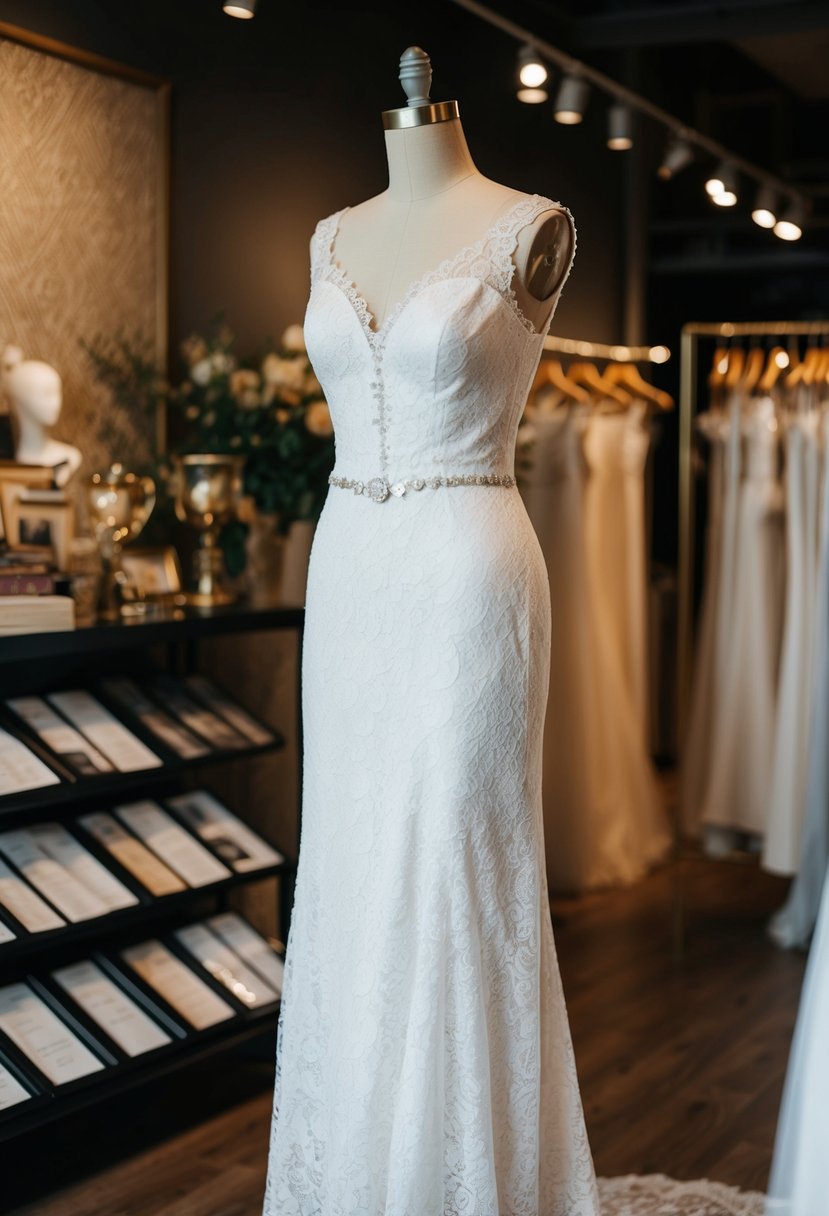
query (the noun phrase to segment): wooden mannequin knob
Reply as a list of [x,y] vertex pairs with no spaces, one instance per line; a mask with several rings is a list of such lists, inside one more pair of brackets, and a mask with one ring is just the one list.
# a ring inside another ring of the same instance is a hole
[[430,56],[418,46],[406,48],[400,58],[399,77],[402,87],[408,99],[408,106],[417,106],[429,104],[429,99],[432,77]]

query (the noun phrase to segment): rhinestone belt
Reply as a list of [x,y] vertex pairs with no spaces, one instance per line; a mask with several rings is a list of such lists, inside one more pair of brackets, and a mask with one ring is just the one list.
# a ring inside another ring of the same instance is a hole
[[353,489],[356,494],[364,494],[376,502],[382,502],[392,495],[401,497],[409,490],[419,491],[425,488],[438,488],[442,486],[471,485],[496,485],[508,487],[515,485],[515,480],[511,474],[467,474],[444,476],[434,476],[401,480],[392,483],[384,476],[376,476],[367,481],[336,476],[332,473],[328,477],[329,484],[340,488]]

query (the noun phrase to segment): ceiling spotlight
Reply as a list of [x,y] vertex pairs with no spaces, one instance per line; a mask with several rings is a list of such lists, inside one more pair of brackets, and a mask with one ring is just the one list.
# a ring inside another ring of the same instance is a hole
[[546,89],[542,88],[531,88],[523,87],[518,89],[517,94],[517,99],[527,104],[536,104],[544,102],[548,100],[549,95]]
[[541,57],[532,45],[528,44],[520,49],[518,55],[518,73],[520,82],[523,86],[533,89],[537,88],[545,83],[548,77],[548,70]]
[[772,229],[777,221],[777,202],[774,190],[769,185],[764,184],[759,189],[752,212],[752,219],[759,226],[766,229]]
[[[731,207],[737,203],[737,195],[738,181],[737,172],[731,164],[723,163],[718,167],[715,177],[710,178],[706,183],[706,189],[713,203],[721,207]],[[715,182],[719,184],[719,190],[712,192]]]
[[230,16],[242,19],[250,19],[254,17],[256,4],[256,0],[226,0],[223,4],[223,9],[224,13]]
[[554,105],[554,117],[557,122],[566,125],[575,125],[582,122],[589,94],[589,84],[583,77],[568,75],[562,79]]
[[802,234],[805,217],[805,206],[802,198],[794,198],[774,226],[773,231],[780,239],[790,241],[799,240]]
[[669,141],[661,163],[657,171],[659,177],[663,180],[670,180],[690,164],[693,159],[693,151],[688,141],[680,136],[676,136]]
[[633,145],[633,116],[629,107],[619,103],[613,103],[608,112],[608,128],[607,147],[612,150],[629,150]]

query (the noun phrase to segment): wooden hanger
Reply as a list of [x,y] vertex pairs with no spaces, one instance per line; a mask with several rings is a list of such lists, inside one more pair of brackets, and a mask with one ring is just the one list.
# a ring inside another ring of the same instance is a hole
[[588,403],[590,399],[589,394],[567,374],[558,359],[545,359],[540,364],[533,385],[533,393],[546,384],[550,384],[565,396],[568,400],[584,404]]
[[743,375],[746,363],[746,359],[745,354],[741,348],[737,347],[732,347],[729,353],[728,365],[724,378],[724,386],[728,389],[734,389],[739,386]]
[[768,354],[765,367],[757,386],[761,392],[768,393],[773,389],[782,372],[789,363],[785,361],[781,362],[788,354],[781,345],[775,345]]
[[725,382],[725,375],[728,369],[730,352],[728,347],[720,346],[715,349],[712,365],[708,378],[709,389],[713,391],[722,388]]
[[652,385],[643,378],[637,366],[632,362],[612,362],[605,370],[605,378],[612,383],[629,389],[638,396],[654,404],[660,409],[669,410],[674,408],[673,398],[667,393]]
[[583,385],[590,389],[593,395],[612,401],[626,409],[634,399],[630,393],[609,381],[606,376],[599,372],[598,368],[592,362],[584,361],[573,363],[569,369],[569,375],[574,381]]
[[748,393],[752,393],[757,386],[766,365],[766,357],[762,347],[756,346],[749,351],[740,381],[738,385]]

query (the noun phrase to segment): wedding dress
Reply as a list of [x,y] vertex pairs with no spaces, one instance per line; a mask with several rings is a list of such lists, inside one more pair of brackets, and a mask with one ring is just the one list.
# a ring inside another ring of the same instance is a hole
[[337,457],[310,554],[302,667],[304,749],[302,838],[280,1016],[264,1216],[597,1216],[599,1208],[549,914],[541,808],[541,743],[549,676],[550,590],[542,553],[513,477],[516,433],[550,320],[538,333],[514,298],[512,255],[520,229],[557,203],[536,194],[513,203],[481,238],[418,279],[379,325],[335,255],[341,210],[319,222],[311,243],[311,291],[305,318],[306,347],[331,409]]

